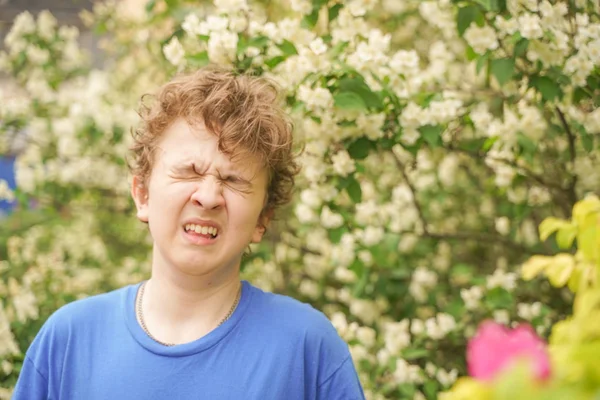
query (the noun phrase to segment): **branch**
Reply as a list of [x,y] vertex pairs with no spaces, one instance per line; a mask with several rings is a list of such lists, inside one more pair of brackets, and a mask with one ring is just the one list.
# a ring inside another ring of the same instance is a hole
[[[574,167],[575,165],[576,155],[575,140],[576,140],[575,136],[571,130],[563,112],[562,112],[557,105],[556,110],[567,135],[569,146],[569,150],[571,166]],[[577,195],[575,189],[577,182],[577,176],[573,174],[570,181],[569,186],[567,189],[569,198],[571,202],[571,206],[577,202]]]
[[514,250],[529,254],[540,254],[532,249],[514,242],[504,236],[491,234],[484,232],[463,232],[445,233],[429,233],[422,235],[425,237],[442,240],[468,240],[502,244]]
[[398,167],[411,191],[413,200],[413,204],[417,211],[423,230],[424,235],[428,235],[427,223],[425,219],[424,214],[420,205],[417,199],[417,194],[415,189],[406,173],[404,164],[403,164],[394,153],[394,158]]

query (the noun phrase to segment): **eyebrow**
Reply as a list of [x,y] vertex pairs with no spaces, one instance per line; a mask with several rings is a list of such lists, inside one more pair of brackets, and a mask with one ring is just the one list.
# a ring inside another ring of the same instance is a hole
[[[251,185],[253,180],[257,174],[253,174],[253,175],[250,179],[245,178],[240,170],[237,169],[223,170],[216,169],[216,175],[221,179],[228,177],[234,177],[238,179],[242,184]],[[203,173],[197,169],[198,162],[191,160],[186,160],[172,166],[177,170],[184,170],[190,168],[192,169],[194,173],[199,174]]]

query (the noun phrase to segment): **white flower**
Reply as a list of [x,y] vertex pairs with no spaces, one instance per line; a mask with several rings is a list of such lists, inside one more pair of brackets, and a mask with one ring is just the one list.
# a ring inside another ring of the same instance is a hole
[[72,41],[76,40],[79,36],[79,30],[78,28],[74,26],[69,26],[63,25],[59,27],[58,33],[59,37],[66,41]]
[[541,312],[542,305],[539,301],[532,304],[520,303],[517,306],[517,313],[520,318],[531,321],[533,319],[539,316]]
[[399,322],[389,322],[384,325],[383,336],[386,350],[387,350],[392,354],[398,354],[402,350],[409,346],[410,344],[411,337],[408,330],[409,321],[405,319]]
[[356,168],[354,161],[350,156],[346,150],[339,151],[331,157],[333,165],[333,169],[335,173],[341,176],[346,176],[354,172]]
[[182,28],[187,34],[191,36],[200,35],[206,35],[209,33],[208,30],[203,29],[204,26],[202,25],[198,15],[193,13],[189,13],[185,18],[182,24]]
[[510,316],[508,311],[506,310],[495,310],[493,313],[493,317],[496,322],[500,324],[508,325],[510,321]]
[[298,219],[302,223],[306,224],[314,222],[318,220],[317,215],[312,208],[308,207],[305,203],[297,203],[295,210],[295,214]]
[[501,269],[496,269],[492,275],[487,277],[486,287],[489,289],[499,287],[503,288],[508,291],[515,290],[516,286],[517,275],[512,272],[506,272]]
[[543,37],[543,31],[540,22],[541,22],[539,16],[530,13],[526,13],[518,17],[519,29],[520,33],[524,38],[531,39],[537,39]]
[[177,37],[174,36],[163,48],[163,52],[167,60],[173,65],[177,66],[181,65],[184,60],[185,52],[182,46]]
[[456,380],[458,375],[458,371],[455,369],[453,369],[449,372],[441,368],[437,370],[436,377],[437,379],[443,387],[448,387],[453,384]]
[[380,227],[369,226],[363,231],[359,231],[358,237],[362,242],[365,246],[372,246],[376,244],[380,243],[383,238],[384,234],[384,230]]
[[512,18],[506,19],[502,16],[498,15],[495,20],[496,26],[501,33],[505,36],[509,36],[514,34],[519,28],[518,22],[516,18]]
[[457,172],[459,165],[459,159],[457,155],[453,153],[449,153],[451,154],[446,155],[442,161],[439,165],[438,170],[438,177],[440,181],[444,186],[449,187],[453,185],[455,181]]
[[393,375],[395,382],[399,384],[408,383],[420,383],[422,380],[421,372],[420,368],[416,365],[411,365],[407,363],[404,359],[399,358],[396,362],[396,368]]
[[510,221],[506,216],[502,216],[495,219],[495,228],[497,232],[504,236],[508,235],[510,232]]
[[333,98],[330,91],[324,88],[320,87],[313,89],[306,85],[301,85],[298,89],[297,95],[298,99],[302,101],[306,104],[308,108],[314,110],[318,108],[329,108],[333,106]]
[[30,34],[34,32],[36,28],[35,21],[32,15],[28,11],[24,11],[15,17],[11,30],[8,35],[14,36],[20,36],[26,34]]
[[410,285],[409,286],[409,293],[414,297],[416,301],[420,302],[424,302],[427,298],[428,290],[435,286],[437,282],[437,274],[434,272],[429,270],[425,267],[419,266],[413,273]]
[[320,219],[323,227],[330,229],[334,229],[339,227],[343,225],[344,221],[343,217],[339,214],[332,212],[329,207],[325,206],[322,210]]
[[352,298],[349,305],[351,313],[359,318],[363,321],[368,325],[371,325],[379,316],[379,311],[377,306],[375,302],[369,300]]
[[419,319],[413,319],[411,323],[410,330],[413,335],[419,335],[425,332],[425,325],[423,321]]
[[312,9],[312,5],[311,1],[307,0],[291,0],[290,5],[292,10],[301,14],[304,15],[311,13]]
[[375,330],[369,327],[359,327],[356,332],[356,336],[359,341],[365,346],[367,347],[371,347],[375,344],[376,334]]
[[[205,32],[217,32],[221,32],[226,31],[229,24],[228,18],[220,16],[210,15],[206,19],[202,24],[200,31]],[[203,34],[205,33],[200,33]]]
[[7,355],[16,355],[21,354],[17,343],[11,330],[11,327],[5,311],[2,305],[0,303],[0,357]]
[[318,37],[312,41],[309,46],[312,51],[317,55],[319,55],[324,54],[327,50],[327,45],[326,45],[321,37]]
[[43,39],[48,40],[53,39],[55,33],[55,29],[57,24],[57,20],[49,11],[45,10],[38,14],[37,25],[37,29],[38,33]]
[[5,200],[10,202],[14,201],[15,197],[14,193],[10,188],[7,181],[2,179],[0,179],[0,201]]
[[300,283],[298,290],[304,295],[308,297],[313,299],[318,298],[320,294],[320,290],[318,285],[314,280],[310,279],[303,279]]
[[415,50],[405,51],[407,50],[398,50],[392,57],[389,63],[389,67],[393,70],[392,71],[398,74],[410,75],[414,74],[418,72],[419,64],[419,56]]
[[472,23],[467,29],[464,34],[464,38],[477,54],[484,54],[488,50],[494,50],[498,48],[498,42],[495,31],[491,26],[478,27],[476,24]]
[[465,304],[465,308],[468,310],[474,310],[479,306],[479,302],[483,296],[483,291],[479,286],[474,286],[469,289],[461,289],[460,295],[463,300]]
[[438,324],[439,328],[444,332],[444,335],[452,331],[456,328],[456,322],[453,316],[450,315],[446,313],[438,313],[436,317]]
[[26,51],[28,59],[34,64],[40,65],[45,64],[49,60],[50,54],[48,50],[40,48],[39,46],[29,45]]
[[334,275],[336,279],[344,283],[352,283],[356,281],[357,280],[357,276],[356,275],[353,271],[341,266],[338,266],[334,271]]
[[220,64],[229,64],[235,57],[239,38],[237,33],[226,31],[220,32],[212,32],[208,44],[208,53],[210,61]]
[[246,0],[213,0],[214,4],[218,11],[224,13],[230,14],[236,13],[240,11],[248,11],[249,7]]

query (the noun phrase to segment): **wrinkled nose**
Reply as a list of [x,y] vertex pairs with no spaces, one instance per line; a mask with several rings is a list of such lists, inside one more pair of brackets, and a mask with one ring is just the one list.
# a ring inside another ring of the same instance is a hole
[[222,190],[222,186],[216,178],[212,176],[207,176],[198,183],[196,189],[192,194],[191,199],[192,202],[197,205],[208,210],[216,209],[224,205],[224,200]]

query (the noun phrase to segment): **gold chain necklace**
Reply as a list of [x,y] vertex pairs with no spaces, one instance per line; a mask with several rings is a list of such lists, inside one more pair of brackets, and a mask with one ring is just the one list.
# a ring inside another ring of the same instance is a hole
[[[162,345],[167,346],[175,346],[175,343],[169,343],[161,341],[154,337],[149,331],[145,323],[143,315],[142,307],[142,303],[144,292],[145,286],[148,281],[144,281],[141,285],[139,289],[139,294],[136,301],[136,314],[142,328],[147,335],[153,340]],[[237,293],[236,298],[231,308],[227,314],[219,323],[217,327],[222,325],[226,321],[230,318],[239,303],[241,296],[241,292],[242,288],[240,284],[240,287]]]

